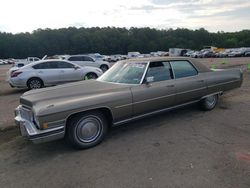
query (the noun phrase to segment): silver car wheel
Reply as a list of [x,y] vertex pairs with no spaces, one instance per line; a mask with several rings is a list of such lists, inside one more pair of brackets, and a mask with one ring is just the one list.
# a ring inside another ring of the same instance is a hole
[[37,89],[42,87],[42,85],[40,81],[35,79],[33,81],[32,79],[29,83],[30,90],[31,89]]
[[89,143],[94,141],[100,134],[102,130],[102,125],[101,121],[98,117],[94,116],[90,116],[81,120],[77,123],[76,131],[76,135],[81,142]]
[[84,76],[84,80],[96,79],[97,77],[97,75],[93,73],[89,73]]
[[205,103],[206,101],[206,103],[209,107],[213,107],[216,103],[216,95],[211,96],[207,97]]

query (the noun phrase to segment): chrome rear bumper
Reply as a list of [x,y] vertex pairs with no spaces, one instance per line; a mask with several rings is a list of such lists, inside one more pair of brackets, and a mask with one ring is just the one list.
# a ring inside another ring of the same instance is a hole
[[22,136],[27,138],[33,142],[34,143],[39,143],[48,142],[53,140],[57,140],[63,138],[65,133],[65,129],[64,126],[60,126],[49,129],[43,130],[38,129],[34,123],[29,120],[23,118],[21,113],[22,109],[22,106],[18,106],[15,111],[15,121],[16,125],[20,127],[20,131]]

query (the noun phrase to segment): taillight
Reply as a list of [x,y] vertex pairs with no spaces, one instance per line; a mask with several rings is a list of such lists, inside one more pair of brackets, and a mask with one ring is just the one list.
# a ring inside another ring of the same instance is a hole
[[22,73],[22,72],[15,71],[11,73],[11,78],[16,77]]

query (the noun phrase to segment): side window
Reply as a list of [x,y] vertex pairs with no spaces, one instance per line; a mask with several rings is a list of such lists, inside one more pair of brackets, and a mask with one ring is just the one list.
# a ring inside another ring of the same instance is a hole
[[165,81],[163,80],[168,80],[172,79],[171,72],[171,68],[169,63],[167,62],[151,62],[149,66],[148,71],[146,77],[153,77],[154,81],[152,82]]
[[92,58],[87,56],[83,56],[83,61],[92,61],[93,63],[93,59]]
[[175,77],[176,79],[186,77],[197,75],[198,73],[197,71],[192,64],[189,63],[191,62],[185,61],[172,61],[171,63],[173,71],[175,75]]
[[47,62],[43,63],[40,63],[33,66],[34,69],[48,69],[48,67]]
[[57,62],[43,62],[45,63],[40,63],[33,66],[34,69],[54,69],[58,68]]
[[74,65],[66,62],[58,62],[58,68],[74,68]]
[[72,61],[81,61],[82,60],[80,56],[72,56],[67,60]]
[[17,63],[17,67],[23,67],[25,65],[23,63],[19,63],[18,65]]
[[49,69],[57,69],[58,67],[58,62],[51,61],[53,62],[47,62]]

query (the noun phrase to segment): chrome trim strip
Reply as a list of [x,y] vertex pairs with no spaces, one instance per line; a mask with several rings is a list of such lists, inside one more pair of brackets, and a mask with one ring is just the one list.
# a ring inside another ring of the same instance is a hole
[[207,89],[207,87],[203,87],[201,88],[195,89],[182,92],[177,93],[176,95],[181,94],[183,94],[191,92],[200,90]]
[[133,105],[133,103],[128,103],[130,104],[119,105],[121,106],[116,106],[113,108],[117,108],[116,109],[125,107]]
[[217,95],[222,95],[223,93],[223,91],[219,91],[219,92],[212,93],[204,96],[200,99],[203,99],[210,96]]
[[208,88],[214,87],[217,86],[231,83],[240,81],[242,80],[239,79],[231,81],[221,83],[208,86]]
[[155,112],[150,112],[142,115],[134,116],[134,117],[123,120],[113,123],[114,126],[117,126],[128,122],[133,121],[149,116],[154,115],[159,113],[168,111],[179,108],[185,106],[195,103],[201,100],[196,100],[194,101],[193,101],[182,104],[167,108],[159,110],[153,111]]

